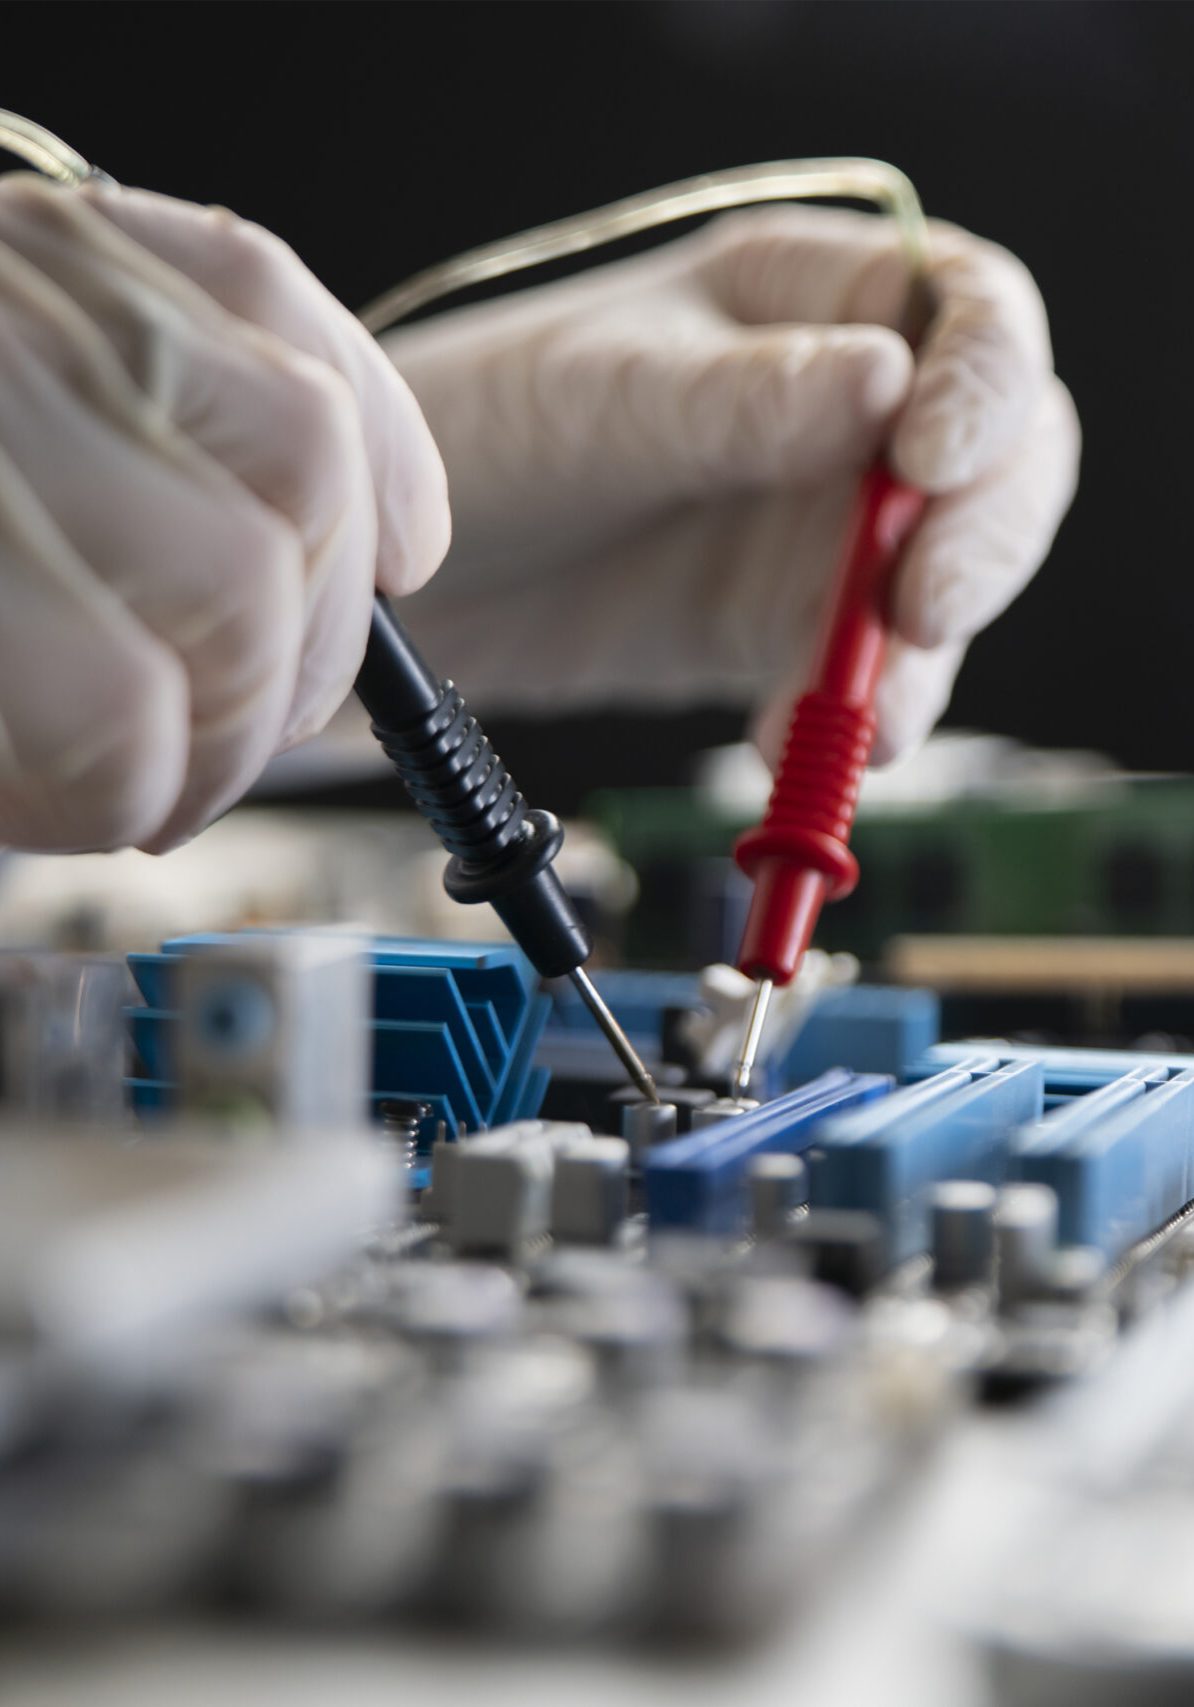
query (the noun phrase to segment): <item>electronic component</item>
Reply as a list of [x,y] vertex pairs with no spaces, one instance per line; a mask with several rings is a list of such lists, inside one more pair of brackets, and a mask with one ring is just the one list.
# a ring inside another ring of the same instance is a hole
[[630,1148],[624,1140],[609,1137],[580,1135],[567,1140],[555,1153],[552,1185],[550,1227],[553,1238],[559,1243],[607,1245],[613,1242],[622,1228],[629,1212],[628,1187]]
[[651,1145],[676,1138],[678,1127],[678,1107],[670,1099],[657,1103],[649,1103],[645,1101],[629,1101],[622,1104],[620,1110],[622,1136],[636,1162],[640,1162]]
[[[939,1036],[937,999],[927,990],[850,985],[820,989],[795,1036],[759,1062],[755,1090],[761,1100],[808,1082],[839,1066],[859,1072],[902,1076],[929,1051]],[[712,1100],[713,1090],[698,1091],[685,1081],[685,1073],[702,1071],[699,1059],[684,1066],[659,1057],[676,1031],[689,1032],[688,1020],[700,1018],[703,980],[695,975],[614,970],[597,975],[599,988],[655,1073],[665,1099],[678,1105],[680,1133],[689,1127],[689,1105]],[[611,1118],[606,1110],[610,1079],[605,1053],[582,1027],[579,1002],[567,987],[556,986],[547,1028],[537,1058],[552,1074],[542,1111],[556,1119],[582,1119],[597,1128]],[[635,1098],[629,1089],[614,1093],[618,1108]],[[610,1130],[621,1130],[620,1117],[614,1116]],[[707,1081],[724,1090],[726,1079]]]
[[1012,1184],[999,1193],[993,1217],[996,1280],[1002,1306],[1013,1306],[1023,1299],[1046,1293],[1051,1280],[1058,1233],[1058,1206],[1056,1194],[1048,1187],[1040,1184]]
[[[372,1053],[370,1101],[376,1120],[387,1103],[423,1104],[428,1112],[420,1120],[419,1149],[429,1151],[439,1121],[452,1133],[535,1116],[548,1079],[533,1057],[548,1008],[532,968],[518,949],[507,945],[430,942],[419,939],[373,938],[357,946],[358,967],[350,974],[365,979],[364,1047]],[[292,956],[294,976],[301,975],[303,950],[285,947],[300,940],[344,945],[333,935],[276,932],[200,936],[167,942],[159,955],[130,955],[130,967],[147,1006],[130,1011],[129,1024],[143,1070],[131,1083],[134,1105],[143,1111],[170,1109],[176,1098],[179,1015],[172,986],[182,963],[227,951],[232,954]],[[259,1063],[277,1077],[279,1096],[291,1096],[288,1080],[304,1083],[308,1071],[296,1034],[279,1031]],[[348,1039],[327,1025],[307,1051],[314,1060],[332,1060],[329,1076],[342,1094],[352,1054],[341,1071],[335,1050],[361,1047],[355,1035]],[[243,1080],[236,1056],[209,1050],[204,1058],[213,1088],[234,1091]],[[308,1010],[317,1029],[321,1010],[318,1003]],[[332,948],[316,948],[314,964]],[[314,1095],[329,1095],[316,1084]],[[345,1025],[347,1009],[335,1023]]]
[[362,1231],[375,1223],[396,1223],[404,1212],[402,1180],[375,1143],[342,1130],[306,1133],[289,1147],[265,1146],[193,1124],[173,1129],[169,1143],[133,1146],[125,1133],[101,1128],[73,1138],[67,1129],[40,1131],[31,1137],[10,1129],[0,1147],[0,1322],[18,1374],[26,1356],[36,1392],[51,1371],[109,1384],[139,1383],[200,1355],[197,1328],[283,1301],[291,1289],[319,1279],[359,1251]]
[[794,1154],[767,1152],[753,1157],[748,1172],[751,1228],[756,1238],[777,1237],[789,1229],[795,1210],[806,1204],[808,1199],[808,1170],[802,1158]]
[[124,1011],[129,995],[128,971],[120,960],[78,955],[10,952],[0,954],[0,1107],[9,1115],[58,1120],[115,1121],[124,1113]]
[[693,1111],[690,1129],[698,1131],[735,1116],[751,1112],[761,1106],[756,1099],[737,1097],[714,1098],[707,1104]]
[[889,1266],[887,1228],[878,1216],[859,1210],[815,1208],[791,1230],[791,1245],[804,1257],[813,1279],[861,1300],[877,1286]]
[[830,1114],[881,1098],[890,1088],[890,1080],[874,1075],[857,1075],[839,1070],[754,1110],[731,1115],[721,1122],[651,1149],[643,1159],[643,1180],[648,1219],[653,1231],[667,1228],[712,1233],[732,1233],[746,1222],[746,1183],[751,1160],[768,1151],[794,1152],[806,1148],[823,1129],[822,1124]]
[[589,1137],[588,1128],[527,1120],[461,1140],[452,1159],[446,1236],[455,1252],[516,1258],[533,1240],[543,1240],[551,1229],[554,1168],[558,1147]]
[[930,1191],[939,1182],[955,1178],[997,1181],[1006,1173],[1008,1135],[1012,1129],[1038,1116],[1042,1105],[1042,1072],[1039,1063],[971,1053],[957,1065],[868,1107],[824,1121],[816,1131],[816,1152],[812,1159],[810,1200],[813,1209],[858,1210],[873,1215],[884,1233],[889,1265],[900,1261],[928,1247]]
[[991,1280],[994,1261],[994,1216],[997,1199],[996,1190],[990,1183],[974,1180],[947,1180],[933,1187],[929,1195],[930,1223],[930,1246],[933,1263],[933,1280],[936,1288],[945,1291],[988,1284]]
[[[706,1087],[680,1083],[668,1086],[666,1107],[672,1110],[670,1114],[652,1117],[642,1114],[643,1100],[628,1089],[617,1090],[608,1100],[609,1124],[619,1126],[625,1137],[641,1129],[644,1135],[654,1134],[660,1139],[691,1130],[698,1113],[715,1100],[715,1093]],[[628,1111],[636,1111],[628,1128]],[[641,1128],[633,1124],[637,1121],[642,1123]]]
[[1094,1247],[1113,1261],[1132,1244],[1160,1226],[1194,1197],[1194,1071],[1148,1065],[1136,1068],[1068,1106],[1057,1107],[1038,1122],[1015,1133],[1011,1143],[1011,1166],[1015,1176],[1051,1189],[1063,1243]]
[[315,933],[259,933],[195,943],[174,962],[172,983],[176,1020],[179,1107],[194,1114],[291,1126],[353,1127],[365,1121],[368,1091],[368,1034],[369,978],[361,941],[352,937]]

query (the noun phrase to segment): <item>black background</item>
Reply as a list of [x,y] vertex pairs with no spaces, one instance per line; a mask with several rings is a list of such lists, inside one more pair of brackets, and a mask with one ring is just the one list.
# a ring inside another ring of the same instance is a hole
[[[1188,768],[1194,755],[1194,605],[1190,505],[1194,363],[1188,221],[1194,122],[1189,106],[1194,16],[1186,3],[1065,0],[705,0],[340,4],[8,5],[2,102],[47,124],[121,180],[231,207],[280,231],[339,296],[354,306],[414,269],[473,243],[703,169],[782,156],[866,152],[896,161],[913,177],[929,210],[1009,245],[1031,265],[1051,311],[1058,368],[1076,395],[1086,438],[1081,494],[1044,573],[1015,607],[973,646],[948,721],[1007,733],[1041,744],[1094,746],[1137,768]],[[693,744],[735,732],[736,719],[713,712],[653,721],[649,741],[631,718],[535,730],[493,723],[523,786],[568,809],[579,782],[678,775]]]

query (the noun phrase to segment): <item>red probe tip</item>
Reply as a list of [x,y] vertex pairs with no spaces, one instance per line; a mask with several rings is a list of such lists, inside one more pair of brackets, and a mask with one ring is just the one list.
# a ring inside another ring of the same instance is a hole
[[739,968],[751,977],[768,979],[783,988],[795,977],[813,934],[829,889],[829,880],[818,870],[797,867],[783,857],[762,860],[754,873],[754,892],[741,947]]

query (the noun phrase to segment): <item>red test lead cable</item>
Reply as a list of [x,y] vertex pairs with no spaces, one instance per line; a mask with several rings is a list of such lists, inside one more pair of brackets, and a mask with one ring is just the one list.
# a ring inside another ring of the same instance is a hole
[[738,959],[739,969],[759,984],[734,1084],[740,1096],[748,1085],[772,987],[787,985],[796,975],[825,901],[846,897],[858,882],[858,864],[848,845],[860,788],[875,736],[875,695],[884,660],[888,632],[887,609],[895,568],[907,539],[924,512],[925,494],[897,480],[880,461],[864,476],[842,554],[830,615],[809,688],[796,703],[784,751],[762,824],[740,836],[733,853],[737,863],[755,885]]

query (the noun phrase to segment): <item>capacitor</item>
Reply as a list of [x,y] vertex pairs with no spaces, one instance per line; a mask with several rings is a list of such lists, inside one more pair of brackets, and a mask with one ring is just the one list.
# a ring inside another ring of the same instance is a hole
[[626,1102],[621,1109],[622,1136],[629,1146],[631,1154],[637,1160],[652,1145],[670,1140],[677,1135],[678,1113],[677,1106],[670,1101],[655,1103],[644,1101]]
[[953,1180],[940,1183],[933,1189],[930,1199],[930,1244],[933,1261],[933,1281],[936,1288],[945,1291],[981,1285],[991,1279],[994,1254],[993,1220],[997,1198],[994,1188],[987,1183],[971,1180]]
[[692,1111],[692,1129],[696,1130],[716,1124],[726,1119],[749,1112],[759,1107],[758,1101],[750,1098],[736,1098],[729,1097],[716,1099]]
[[1001,1305],[1014,1304],[1024,1298],[1047,1290],[1050,1283],[1058,1235],[1058,1200],[1051,1187],[1037,1183],[1017,1183],[1004,1188],[999,1194],[994,1216],[996,1273]]
[[748,1173],[752,1225],[757,1238],[777,1237],[789,1225],[793,1211],[807,1202],[809,1191],[808,1170],[799,1156],[782,1153],[769,1153],[755,1157]]

